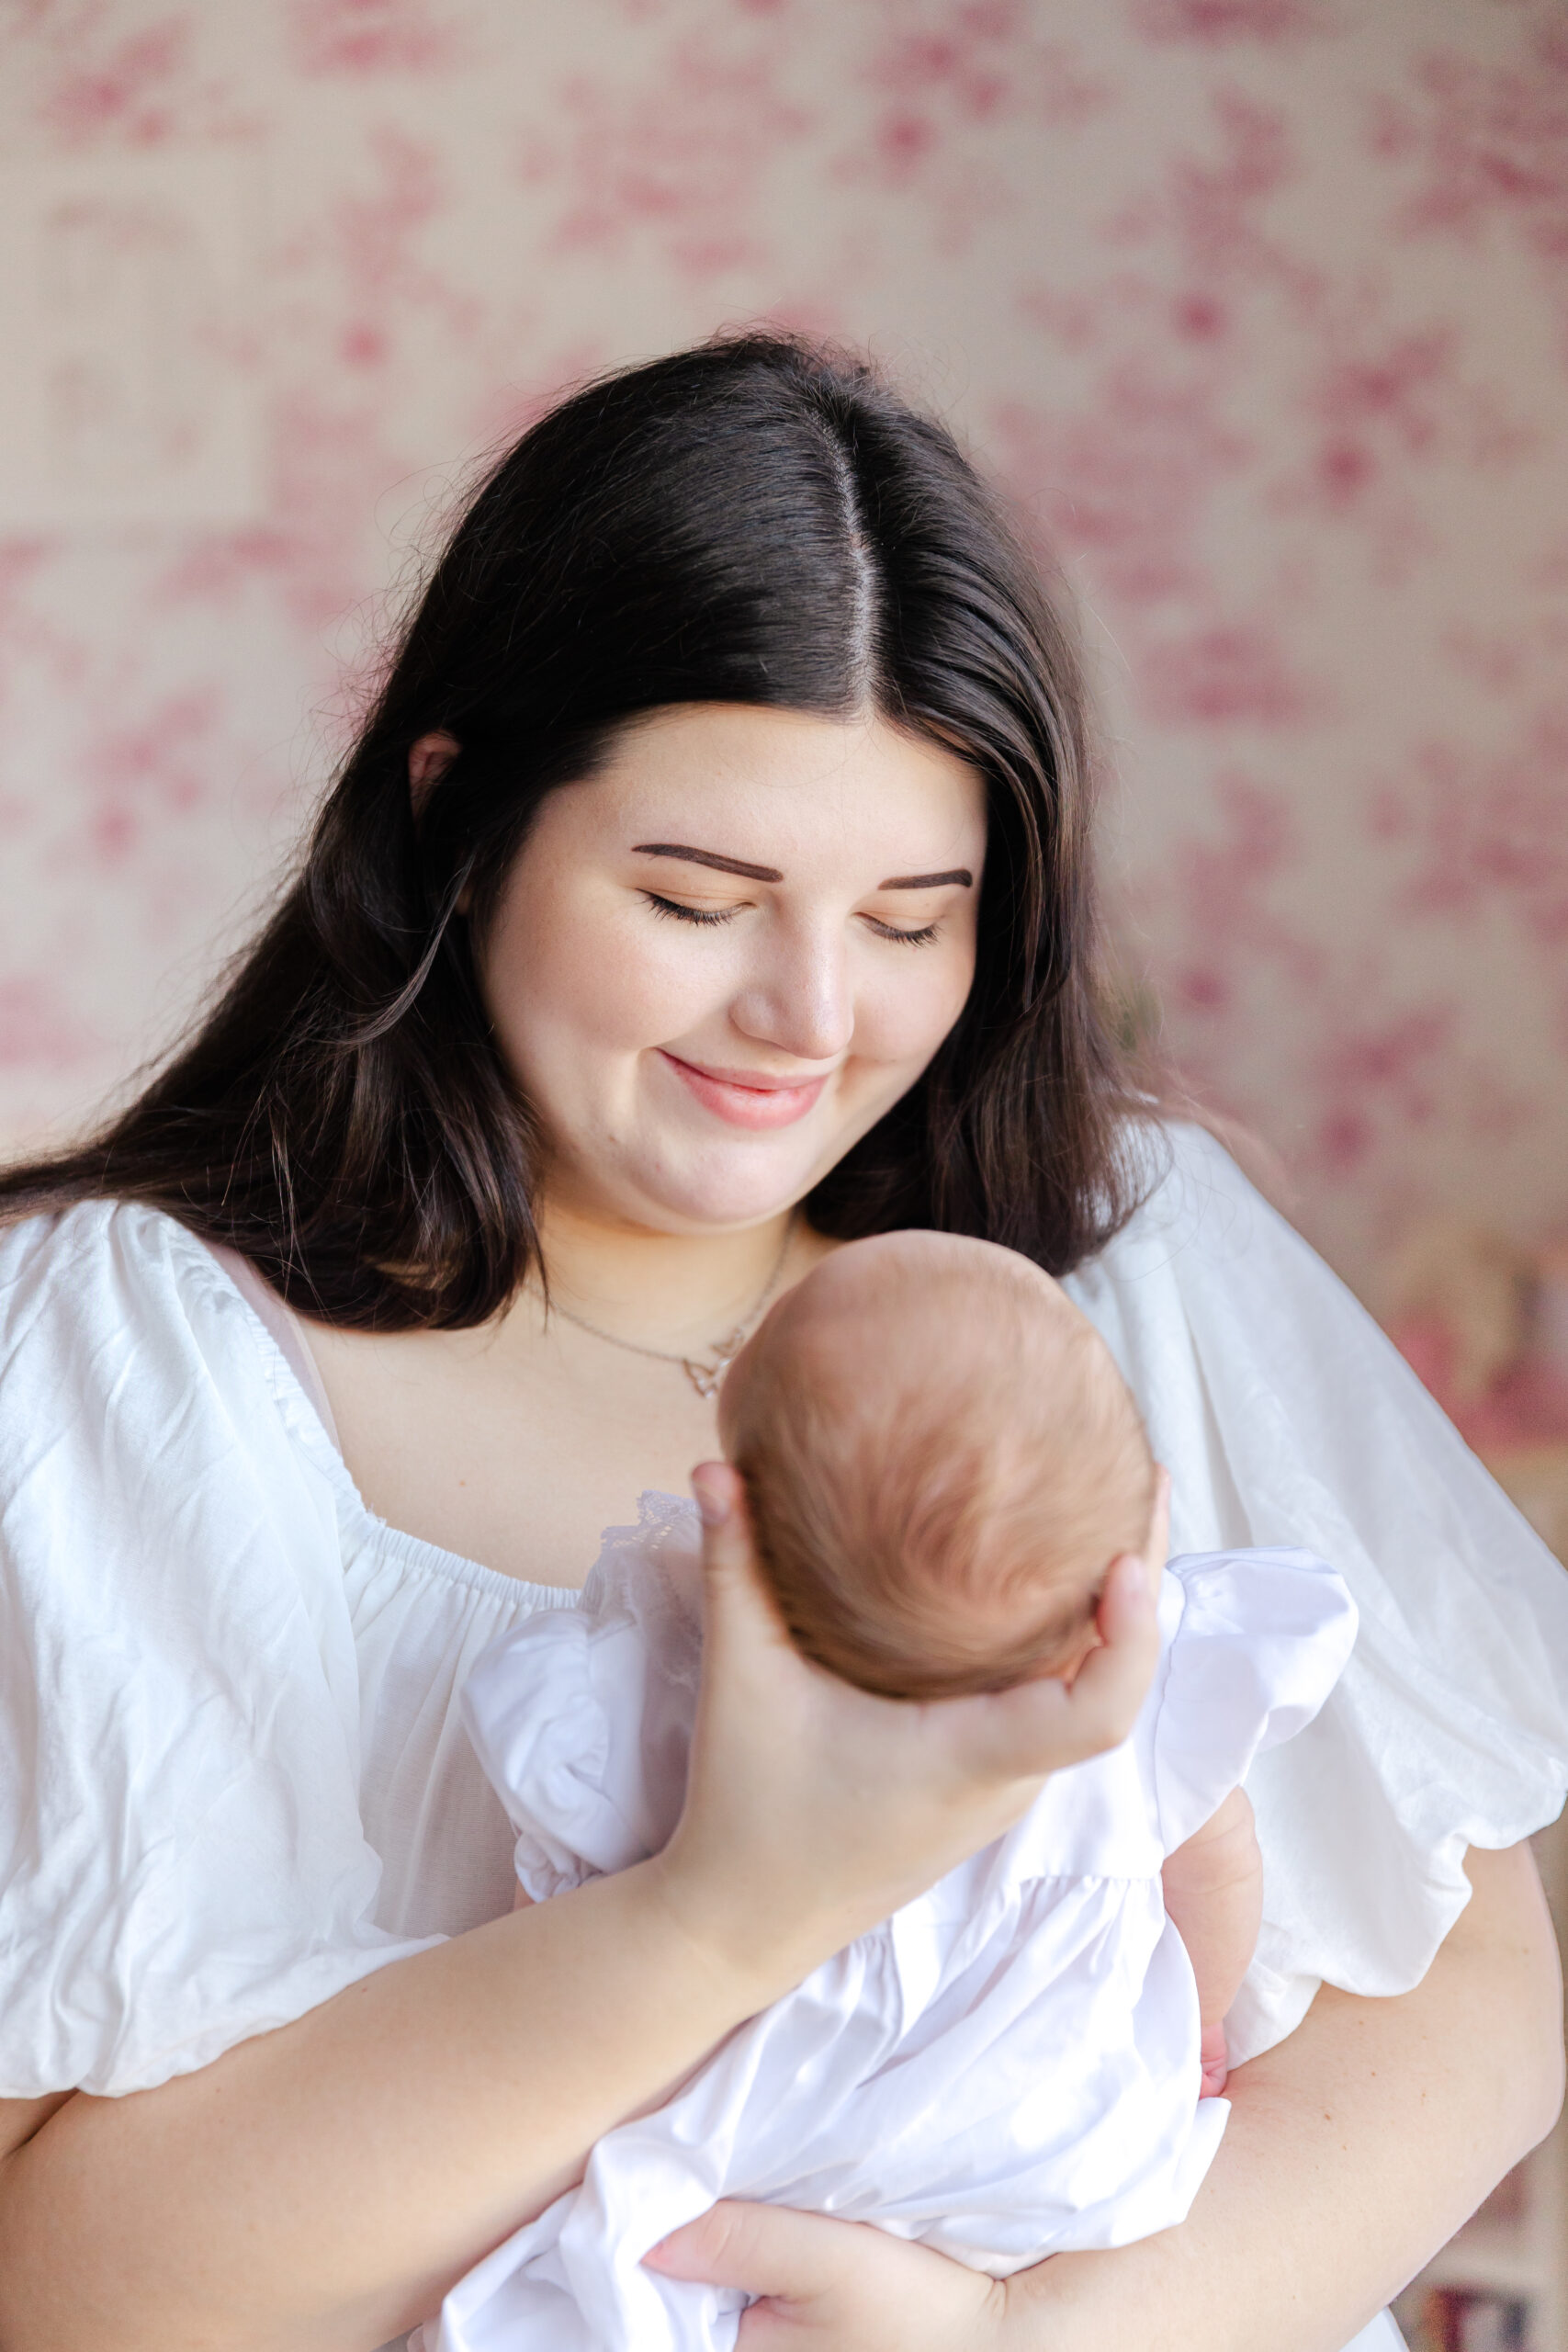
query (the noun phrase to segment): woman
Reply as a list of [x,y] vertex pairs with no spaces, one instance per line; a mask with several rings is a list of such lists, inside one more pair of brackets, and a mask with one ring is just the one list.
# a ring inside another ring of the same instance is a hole
[[923,2250],[818,2217],[723,2208],[666,2247],[665,2262],[758,2292],[741,2340],[860,2352],[1160,2345],[1337,2352],[1551,2120],[1559,2068],[1555,1958],[1522,1838],[1561,1803],[1563,1697],[1545,1663],[1568,1629],[1558,1577],[1334,1283],[1201,1136],[1164,1138],[1121,1080],[1095,1012],[1084,697],[1064,631],[953,443],[850,364],[761,336],[656,363],[580,392],[524,437],[457,528],[286,901],[191,1044],[99,1139],[7,1179],[0,1266],[5,1884],[0,1914],[0,2343],[366,2352],[431,2311],[448,2281],[572,2177],[595,2136],[675,2081],[740,2020],[1017,1815],[1043,1772],[1120,1736],[1153,1638],[1131,1563],[1107,1594],[1104,1648],[1077,1684],[911,1711],[841,1689],[795,1660],[758,1597],[734,1482],[712,1464],[697,1479],[709,1532],[709,1673],[686,1815],[656,1862],[513,1914],[508,1832],[453,1724],[455,1691],[481,1645],[584,1571],[603,1525],[712,1452],[716,1377],[771,1298],[843,1238],[907,1224],[987,1234],[1066,1274],[1121,1355],[1174,1476],[1181,1541],[1312,1544],[1352,1578],[1367,1632],[1321,1739],[1257,1792],[1273,1891],[1223,2153],[1186,2227],[1118,2254],[1062,2258],[1000,2288]]

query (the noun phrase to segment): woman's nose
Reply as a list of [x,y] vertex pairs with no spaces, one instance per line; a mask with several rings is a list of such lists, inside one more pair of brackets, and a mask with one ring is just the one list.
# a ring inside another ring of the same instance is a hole
[[767,965],[754,973],[731,1001],[730,1018],[745,1036],[807,1061],[831,1061],[846,1050],[854,1028],[854,1010],[843,944],[821,937],[798,936],[792,940],[774,939]]

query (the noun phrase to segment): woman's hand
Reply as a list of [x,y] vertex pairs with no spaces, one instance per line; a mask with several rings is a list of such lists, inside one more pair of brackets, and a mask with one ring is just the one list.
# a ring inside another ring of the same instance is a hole
[[1145,1553],[1118,1559],[1109,1576],[1097,1621],[1101,1639],[1070,1683],[1045,1678],[998,1694],[919,1704],[866,1695],[805,1660],[795,1651],[755,1565],[741,1481],[723,1464],[704,1464],[694,1479],[705,1521],[705,1636],[704,1678],[684,1815],[659,1865],[665,1895],[699,1948],[755,1974],[762,2000],[773,1996],[1003,1832],[1019,1817],[1050,1772],[1111,1747],[1129,1732],[1150,1683],[1158,1646],[1152,1592],[1168,1547],[1168,1483],[1162,1476]]
[[1325,1987],[1294,2034],[1230,2076],[1231,2123],[1185,2224],[1113,2250],[1062,2253],[998,2284],[866,2226],[760,2205],[725,2203],[671,2236],[646,2259],[670,2275],[739,2287],[765,2298],[743,2314],[739,2352],[1252,2352],[1264,2342],[1282,2352],[1337,2352],[1430,2257],[1505,2173],[1551,2126],[1562,2093],[1561,1980],[1552,1936],[1529,1848],[1468,1856],[1473,1896],[1416,1989],[1394,1997],[1356,1997]]
[[739,2352],[1003,2352],[1008,2303],[1006,2286],[940,2255],[869,2226],[768,2205],[732,2201],[719,2204],[673,2234],[645,2257],[649,2266],[670,2276],[740,2288],[762,2298],[742,2314]]

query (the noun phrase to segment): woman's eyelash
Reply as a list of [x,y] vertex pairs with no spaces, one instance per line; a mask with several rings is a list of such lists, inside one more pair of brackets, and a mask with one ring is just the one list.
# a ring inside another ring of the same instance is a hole
[[736,909],[703,910],[668,899],[653,892],[645,890],[642,894],[657,915],[703,926],[722,925],[733,918]]
[[935,922],[918,930],[903,930],[885,924],[868,917],[872,928],[880,935],[887,939],[916,946],[931,944],[936,939],[938,927]]
[[[728,923],[739,909],[703,910],[671,899],[645,889],[642,894],[656,915],[702,926],[711,927]],[[917,930],[902,930],[867,917],[868,925],[880,936],[891,941],[916,946],[931,944],[937,937],[937,926],[934,922]]]

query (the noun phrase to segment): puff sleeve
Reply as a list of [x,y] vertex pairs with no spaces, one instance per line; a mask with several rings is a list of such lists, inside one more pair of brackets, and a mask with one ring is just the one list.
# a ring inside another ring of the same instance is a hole
[[316,1453],[325,1443],[276,1350],[203,1248],[170,1218],[138,1205],[90,1204],[0,1232],[0,2097],[28,2098],[68,2087],[119,2095],[203,2066],[238,2041],[297,2018],[359,1977],[427,1943],[394,1939],[372,1922],[381,1866],[360,1825],[358,1685],[331,1480]]
[[1235,2061],[1272,2045],[1297,2024],[1323,1980],[1361,1995],[1395,1995],[1416,1984],[1470,1895],[1461,1862],[1467,1847],[1506,1848],[1555,1818],[1568,1784],[1568,1576],[1505,1498],[1365,1311],[1205,1133],[1178,1126],[1151,1147],[1168,1155],[1138,1215],[1067,1286],[1107,1339],[1145,1411],[1156,1453],[1173,1473],[1173,1544],[1179,1552],[1300,1545],[1342,1575],[1360,1614],[1354,1654],[1321,1713],[1299,1736],[1258,1757],[1246,1783],[1256,1808],[1265,1863],[1265,1921],[1256,1962],[1231,2021]]

